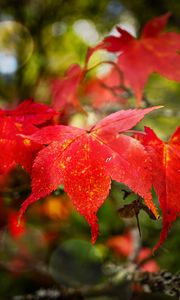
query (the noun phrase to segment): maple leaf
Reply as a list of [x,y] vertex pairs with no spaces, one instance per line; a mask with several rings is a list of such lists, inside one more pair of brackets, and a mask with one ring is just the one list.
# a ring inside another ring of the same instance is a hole
[[54,79],[51,84],[52,98],[52,106],[57,110],[63,111],[64,109],[68,109],[68,107],[74,107],[83,112],[83,108],[82,108],[78,99],[78,91],[79,87],[84,75],[84,69],[80,69],[82,68],[77,64],[72,64],[66,72],[64,78]]
[[41,124],[52,118],[56,113],[52,108],[44,104],[38,103],[33,102],[33,99],[29,99],[25,100],[17,106],[17,108],[13,110],[0,110],[1,115],[8,116],[12,117],[14,121],[29,125],[30,127],[30,124],[37,125]]
[[23,102],[14,110],[0,110],[0,173],[7,173],[11,169],[17,164],[21,164],[25,168],[27,172],[30,172],[31,170],[32,163],[38,150],[41,148],[38,144],[27,139],[23,139],[18,134],[30,134],[34,133],[37,129],[35,125],[39,125],[52,118],[56,114],[54,110],[47,106],[43,104],[34,103],[30,99]]
[[85,86],[84,91],[84,93],[85,97],[89,98],[94,108],[99,108],[105,105],[112,105],[112,103],[125,104],[128,100],[123,97],[124,91],[121,87],[121,79],[120,75],[116,69],[112,67],[112,70],[106,75],[101,78],[94,78],[88,81]]
[[137,105],[140,105],[143,90],[149,76],[152,72],[157,72],[171,80],[180,81],[180,56],[178,52],[180,49],[180,34],[173,32],[162,32],[170,16],[170,12],[158,17],[154,18],[145,25],[140,38],[138,39],[134,38],[131,34],[117,26],[117,30],[120,35],[119,37],[111,36],[104,39],[103,42],[88,51],[87,56],[87,62],[95,50],[102,49],[112,52],[119,53],[117,64],[124,74],[125,84],[134,90],[137,100]]
[[153,169],[152,168],[153,184],[162,210],[163,218],[163,224],[159,242],[157,244],[154,248],[154,250],[160,247],[166,238],[168,232],[172,224],[176,219],[180,212],[180,194],[179,190],[180,182],[180,128],[179,126],[168,142],[164,142],[159,139],[155,134],[152,129],[146,127],[145,130],[146,134],[143,140],[150,157],[152,161]]
[[81,215],[83,215],[91,227],[93,244],[97,238],[98,232],[97,218],[96,213],[108,195],[111,182],[111,178],[127,185],[136,193],[143,197],[151,210],[156,214],[156,209],[151,199],[151,179],[150,164],[147,153],[141,143],[135,139],[122,133],[136,125],[145,115],[158,107],[135,110],[120,111],[108,116],[92,127],[89,131],[69,126],[58,125],[46,127],[30,136],[27,137],[36,142],[48,145],[38,153],[33,166],[32,173],[32,193],[21,206],[20,213],[20,218],[30,204],[43,197],[49,194],[61,184],[64,184],[64,188],[74,205]]

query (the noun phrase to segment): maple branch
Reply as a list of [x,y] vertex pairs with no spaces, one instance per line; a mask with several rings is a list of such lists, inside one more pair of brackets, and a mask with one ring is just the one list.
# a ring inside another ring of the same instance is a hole
[[[122,90],[124,90],[124,93],[120,94],[121,97],[125,99],[127,99],[133,97],[134,97],[134,93],[129,89],[125,86],[121,84],[122,85],[116,86],[111,86],[111,87],[102,82],[101,81],[101,86],[106,89],[113,94],[112,95],[118,98],[119,96],[118,92],[117,91],[121,89]],[[180,111],[176,109],[164,108],[162,109],[164,110],[158,111],[158,110],[154,112],[156,115],[160,115],[166,117],[175,117],[179,118],[180,116]],[[142,100],[144,104],[145,109],[146,108],[151,107],[154,105],[150,102],[152,101],[144,95],[143,96]],[[118,110],[116,109],[114,109],[112,105],[110,107],[106,107],[103,109],[104,108],[100,109],[107,114],[113,113],[114,112]],[[134,108],[133,106],[132,108]]]
[[117,296],[122,294],[122,289],[126,294],[129,288],[132,283],[136,283],[140,284],[145,292],[150,293],[158,293],[160,292],[166,295],[176,297],[180,297],[180,274],[172,274],[166,271],[162,271],[155,273],[142,272],[136,269],[135,265],[132,264],[125,267],[123,267],[111,264],[110,268],[112,273],[110,279],[108,282],[100,284],[93,286],[83,286],[80,288],[47,288],[49,289],[44,288],[38,289],[35,293],[26,295],[21,295],[13,297],[12,300],[45,300],[49,299],[60,300],[67,300],[74,299],[72,300],[96,297],[101,296]]
[[120,82],[122,82],[124,87],[124,74],[123,73],[117,64],[113,61],[107,60],[108,61],[103,61],[99,62],[95,65],[89,68],[85,69],[86,72],[88,72],[103,64],[108,64],[112,65],[117,72],[119,76]]
[[[118,98],[119,96],[118,90],[119,92],[122,90],[125,92],[120,94],[122,98],[127,99],[135,96],[132,90],[128,88],[128,87],[124,85],[124,81],[123,74],[120,69],[116,66],[117,68],[118,73],[120,74],[121,82],[123,82],[119,85],[115,86],[109,86],[107,85],[103,82],[101,82],[101,86],[111,92],[114,97]],[[178,109],[173,109],[165,108],[161,111],[155,111],[156,115],[162,115],[166,117],[180,117],[180,111],[176,110]],[[146,108],[154,106],[153,105],[150,99],[144,94],[142,98],[142,103],[143,101],[144,105]],[[106,108],[106,113],[111,113],[115,111],[111,107],[108,111]],[[104,63],[109,63],[107,62],[106,62]],[[115,63],[114,65],[116,65]]]

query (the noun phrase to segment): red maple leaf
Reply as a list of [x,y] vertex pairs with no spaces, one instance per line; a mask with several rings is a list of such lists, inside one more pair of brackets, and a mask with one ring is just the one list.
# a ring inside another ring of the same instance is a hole
[[21,134],[30,134],[34,133],[37,129],[35,125],[39,125],[52,118],[56,114],[55,111],[48,106],[41,104],[35,103],[31,100],[26,100],[19,105],[15,110],[0,110],[0,173],[6,173],[17,164],[21,164],[26,170],[26,171],[30,172],[33,161],[37,152],[40,148],[40,145],[27,139],[24,139],[18,135]]
[[38,125],[43,123],[52,118],[56,113],[51,107],[44,104],[39,103],[35,103],[32,99],[28,99],[26,100],[25,100],[17,106],[17,108],[13,110],[0,110],[0,115],[10,117],[16,122],[20,122],[21,123],[25,126],[25,124],[29,124],[26,126],[34,125]]
[[124,91],[121,87],[121,74],[119,74],[118,70],[114,68],[112,68],[112,69],[108,74],[101,78],[94,78],[89,80],[86,84],[84,90],[84,94],[91,102],[93,107],[95,108],[99,108],[106,105],[112,105],[112,103],[117,104],[125,104],[126,100],[123,96]]
[[78,91],[82,80],[84,75],[84,69],[80,69],[82,68],[77,64],[72,64],[66,72],[64,77],[62,78],[54,79],[51,84],[52,98],[52,105],[55,109],[56,110],[61,111],[69,109],[69,107],[74,107],[79,110],[81,111],[83,110],[80,104],[78,97]]
[[145,25],[140,38],[138,39],[134,38],[131,34],[119,27],[117,29],[120,35],[119,37],[111,36],[104,39],[103,42],[98,45],[93,49],[89,49],[87,56],[87,62],[95,50],[102,49],[112,52],[120,52],[117,63],[124,74],[125,84],[134,90],[137,100],[137,105],[139,105],[142,98],[142,93],[145,85],[150,74],[154,72],[157,72],[171,80],[180,81],[180,56],[178,52],[180,49],[180,34],[173,32],[162,32],[170,16],[170,12],[166,14],[152,19]]
[[135,110],[120,111],[110,115],[100,121],[97,125],[92,127],[90,131],[69,126],[58,125],[46,127],[30,136],[28,138],[36,142],[48,145],[38,153],[33,166],[32,175],[32,193],[28,199],[23,203],[20,212],[20,218],[28,206],[32,203],[50,193],[57,188],[60,184],[64,184],[64,188],[79,213],[84,216],[87,221],[91,226],[92,236],[92,242],[96,241],[98,233],[98,226],[96,213],[108,195],[111,182],[111,178],[127,185],[136,193],[143,197],[151,210],[156,214],[156,209],[151,199],[151,179],[150,164],[147,153],[141,143],[135,139],[122,133],[128,130],[137,124],[145,115],[158,107]]
[[176,219],[180,212],[180,194],[179,190],[180,182],[180,128],[179,126],[168,142],[164,142],[159,139],[155,134],[152,129],[146,127],[145,130],[146,134],[143,140],[150,157],[152,161],[153,169],[152,167],[153,184],[159,200],[162,211],[163,217],[163,224],[159,242],[157,244],[154,248],[156,250],[163,243],[172,224]]

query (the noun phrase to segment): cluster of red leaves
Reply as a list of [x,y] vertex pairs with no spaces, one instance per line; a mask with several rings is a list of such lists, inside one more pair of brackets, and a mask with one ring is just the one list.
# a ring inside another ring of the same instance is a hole
[[[111,36],[107,37],[94,48],[89,48],[87,53],[85,66],[82,68],[76,64],[72,65],[67,71],[64,77],[53,80],[51,84],[52,98],[52,104],[55,109],[62,111],[70,107],[74,107],[79,110],[83,110],[80,101],[80,97],[89,97],[91,105],[98,108],[105,104],[111,104],[114,102],[123,104],[126,103],[123,86],[125,89],[130,88],[134,91],[136,99],[136,105],[140,106],[143,94],[144,87],[150,75],[154,72],[156,72],[171,80],[180,81],[180,58],[179,54],[180,46],[180,34],[173,32],[163,32],[166,25],[171,14],[168,13],[150,20],[144,27],[140,39],[134,38],[131,34],[119,27],[116,28],[120,36]],[[81,85],[85,76],[90,69],[88,69],[88,63],[93,53],[101,48],[113,53],[117,53],[117,60],[115,65],[109,73],[101,79],[95,78],[84,83],[83,94]],[[117,69],[121,74],[121,80],[118,79]]]
[[[22,205],[20,212],[20,218],[29,205],[41,198],[46,196],[63,184],[65,190],[76,208],[91,226],[92,236],[92,243],[96,241],[98,234],[98,226],[96,213],[105,200],[109,193],[111,179],[124,183],[134,192],[144,198],[146,204],[156,217],[159,217],[156,208],[152,200],[151,191],[153,185],[159,199],[163,215],[163,227],[159,242],[156,248],[162,244],[172,223],[180,213],[179,194],[177,187],[180,183],[179,171],[180,167],[180,151],[179,147],[180,129],[176,131],[169,142],[165,143],[159,140],[150,128],[142,134],[131,136],[125,134],[131,129],[147,114],[160,107],[129,110],[122,110],[108,116],[101,120],[88,131],[76,127],[61,125],[46,125],[55,116],[56,112],[48,106],[34,103],[30,100],[26,100],[13,111],[0,110],[0,173],[5,174],[17,164],[21,165],[31,174],[32,182],[32,193]],[[111,52],[119,52],[117,64],[124,74],[124,79],[128,86],[133,88],[139,102],[140,101],[144,85],[148,77],[153,71],[157,71],[171,79],[180,80],[178,67],[180,62],[177,52],[180,48],[180,42],[179,35],[175,33],[161,33],[168,19],[169,13],[161,17],[154,19],[145,25],[141,38],[137,40],[128,33],[118,27],[120,37],[108,37],[96,47],[88,51],[87,59],[84,69],[75,64],[70,68],[63,79],[53,83],[53,107],[60,111],[64,110],[68,104],[82,110],[78,97],[81,83],[88,70],[87,63],[94,51],[98,49],[103,48]],[[95,84],[95,92],[98,98],[98,93],[103,97],[102,91],[99,87],[103,84],[108,85],[116,92],[116,87],[113,88],[112,78],[106,76],[103,81],[99,81],[94,84],[90,83],[86,90],[92,90]],[[114,76],[115,86],[118,82],[113,70],[110,74]],[[104,97],[109,97],[106,93]]]
[[[121,182],[127,185],[136,193],[143,197],[147,205],[156,216],[158,215],[155,207],[152,201],[151,192],[152,184],[154,185],[162,208],[164,218],[163,227],[160,243],[161,244],[165,238],[171,224],[179,213],[179,209],[175,195],[170,196],[174,198],[169,198],[169,190],[166,188],[169,186],[171,193],[178,194],[178,190],[174,187],[179,181],[179,140],[179,129],[173,136],[173,146],[169,143],[166,150],[168,157],[169,165],[164,165],[164,157],[157,160],[156,156],[151,149],[156,149],[156,145],[151,141],[147,132],[143,136],[143,143],[132,137],[123,134],[136,125],[145,115],[157,108],[120,111],[110,115],[105,118],[87,132],[86,130],[64,125],[49,126],[37,131],[30,136],[25,137],[36,143],[48,146],[39,151],[34,162],[32,172],[32,193],[28,199],[24,202],[20,211],[21,216],[28,206],[34,202],[50,193],[57,188],[60,184],[64,184],[64,189],[72,200],[76,208],[85,218],[91,226],[92,232],[92,242],[95,242],[98,234],[98,229],[96,213],[108,195],[109,192],[111,179]],[[162,192],[159,187],[166,190]],[[156,170],[153,166],[157,164]],[[168,151],[172,152],[171,157]],[[159,143],[164,144],[159,139]]]

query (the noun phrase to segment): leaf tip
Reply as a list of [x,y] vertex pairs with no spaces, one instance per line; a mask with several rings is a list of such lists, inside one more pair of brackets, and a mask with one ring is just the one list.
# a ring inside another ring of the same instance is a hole
[[94,214],[93,213],[90,217],[88,216],[89,217],[85,216],[85,217],[91,228],[91,240],[92,244],[95,244],[96,241],[99,233],[99,227],[97,221],[97,216]]

